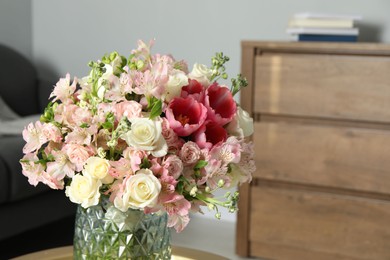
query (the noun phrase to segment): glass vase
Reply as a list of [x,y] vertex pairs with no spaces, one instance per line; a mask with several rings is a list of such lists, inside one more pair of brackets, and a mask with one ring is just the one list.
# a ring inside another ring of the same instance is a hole
[[146,214],[142,211],[130,209],[125,213],[117,209],[109,202],[107,198],[103,198],[98,205],[90,207],[86,209],[79,205],[76,213],[73,251],[74,259],[160,259],[171,259],[170,229],[167,226],[167,214]]

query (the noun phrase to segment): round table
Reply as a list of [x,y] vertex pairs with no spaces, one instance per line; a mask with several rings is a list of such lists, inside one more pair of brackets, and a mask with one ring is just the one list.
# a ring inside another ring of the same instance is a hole
[[[40,251],[13,258],[13,260],[38,260],[36,259],[43,260],[73,260],[73,246],[66,246],[50,249]],[[172,260],[205,260],[203,259],[212,260],[226,260],[229,259],[222,256],[207,252],[195,249],[188,248],[175,246],[172,246]]]

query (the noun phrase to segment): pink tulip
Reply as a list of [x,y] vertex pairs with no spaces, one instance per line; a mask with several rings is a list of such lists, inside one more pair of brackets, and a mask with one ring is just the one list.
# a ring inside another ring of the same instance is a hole
[[165,111],[166,117],[171,127],[178,136],[188,136],[197,130],[204,122],[207,116],[207,110],[205,106],[197,101],[190,96],[186,98],[177,97],[173,99],[168,105]]
[[206,91],[205,101],[204,103],[207,108],[208,112],[208,119],[222,126],[230,122],[233,118],[237,110],[236,103],[233,98],[232,94],[228,88],[221,86],[214,82]]
[[186,86],[182,87],[181,96],[182,97],[186,97],[191,96],[195,99],[200,102],[203,102],[204,98],[204,93],[205,89],[203,85],[196,80],[192,79],[189,79],[189,84]]

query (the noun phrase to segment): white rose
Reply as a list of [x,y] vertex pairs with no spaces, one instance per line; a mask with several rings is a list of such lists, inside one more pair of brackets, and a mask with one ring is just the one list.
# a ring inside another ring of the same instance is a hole
[[68,198],[74,203],[81,204],[82,207],[86,208],[90,206],[97,205],[100,197],[99,187],[100,188],[102,184],[100,180],[95,179],[88,175],[84,175],[78,174],[73,177],[70,185],[66,187],[65,193]]
[[153,120],[146,118],[134,118],[130,120],[131,122],[131,129],[121,137],[126,141],[126,143],[137,150],[141,150],[150,152],[153,156],[158,157],[162,157],[167,154],[168,148],[166,141],[162,135],[162,125],[161,121]]
[[244,110],[239,106],[237,112],[239,127],[243,130],[243,134],[245,137],[249,136],[253,134],[254,130],[253,118],[250,117],[249,113]]
[[109,176],[109,171],[110,165],[108,161],[108,160],[98,157],[90,157],[86,160],[86,164],[84,166],[84,174],[89,175],[93,178],[101,180],[103,184],[107,184],[112,182],[114,178],[110,175]]
[[208,86],[210,83],[210,79],[212,75],[212,72],[206,65],[195,63],[193,67],[193,70],[189,73],[188,77],[196,80],[200,83],[205,86]]
[[119,209],[124,212],[128,210],[128,208],[139,209],[143,209],[146,207],[152,207],[156,205],[159,194],[161,190],[161,184],[158,179],[154,175],[152,171],[148,169],[140,169],[136,174],[132,176],[127,180],[125,184],[124,193],[114,199],[114,205]]
[[173,74],[169,76],[165,91],[165,100],[168,102],[174,98],[180,96],[181,91],[182,87],[188,85],[188,78],[183,71],[177,70],[175,70]]

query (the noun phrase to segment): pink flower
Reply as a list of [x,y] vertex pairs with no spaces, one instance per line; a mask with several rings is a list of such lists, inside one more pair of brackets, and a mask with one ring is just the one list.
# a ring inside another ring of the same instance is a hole
[[203,85],[196,80],[190,78],[189,83],[187,86],[182,87],[181,96],[182,97],[186,97],[191,96],[195,99],[200,102],[203,102],[205,93],[205,89]]
[[195,142],[189,141],[185,143],[184,144],[179,153],[180,157],[183,162],[184,165],[192,165],[194,164],[200,159],[201,155],[201,151],[199,147]]
[[48,140],[58,143],[62,141],[62,135],[60,129],[56,126],[51,123],[45,123],[44,125],[43,123],[42,131]]
[[69,133],[68,134],[65,139],[65,142],[68,143],[72,143],[82,145],[90,145],[90,144],[92,140],[92,136],[96,134],[97,130],[97,128],[95,125],[91,125],[91,126],[87,128],[76,127],[72,130],[74,131]]
[[137,117],[141,117],[142,113],[142,105],[139,103],[135,101],[125,101],[115,104],[114,109],[114,114],[118,121],[124,116],[128,118],[129,120],[132,118]]
[[76,171],[81,171],[87,159],[91,156],[95,154],[92,148],[90,147],[77,144],[66,144],[62,149],[67,155],[69,159],[69,161],[75,165],[76,167]]
[[47,168],[46,170],[49,175],[58,180],[62,180],[65,176],[72,177],[73,177],[75,173],[76,167],[72,162],[70,162],[69,158],[66,153],[62,151],[52,150],[51,154],[52,154],[54,158],[54,162],[48,162],[47,164]]
[[26,143],[23,148],[23,153],[29,153],[38,150],[44,144],[48,141],[48,137],[44,134],[42,122],[38,121],[34,123],[36,124],[31,123],[26,127],[25,128],[22,133],[23,137],[23,138],[26,142]]
[[178,179],[181,175],[183,170],[183,163],[179,157],[175,155],[168,155],[163,161],[162,163],[163,167],[167,169],[169,175],[171,175],[174,179]]
[[230,163],[237,163],[240,161],[241,157],[241,146],[237,138],[233,137],[229,137],[224,143],[220,143],[216,145],[211,149],[210,154],[211,158],[214,158],[222,161],[223,165],[226,165]]
[[206,90],[205,105],[208,111],[208,118],[212,121],[217,123],[222,126],[230,122],[235,114],[237,110],[236,103],[233,98],[232,94],[227,87],[221,86],[216,83],[214,83]]
[[75,77],[72,84],[70,84],[70,75],[71,74],[67,73],[65,78],[61,78],[56,84],[49,98],[50,98],[54,97],[53,102],[57,100],[61,100],[60,101],[65,104],[73,103],[74,102],[70,99],[74,93],[76,89],[77,82],[77,78]]
[[196,143],[201,149],[206,148],[210,149],[215,145],[226,140],[227,138],[227,133],[225,129],[217,123],[212,121],[209,121],[200,127],[193,135],[194,140]]
[[207,110],[204,105],[200,103],[190,96],[186,98],[174,98],[168,105],[165,111],[167,118],[171,127],[177,135],[182,136],[188,136],[197,130],[204,122],[206,118],[207,114]]
[[111,166],[109,170],[109,174],[113,177],[117,179],[122,178],[126,177],[125,176],[134,174],[132,169],[131,167],[130,160],[125,158],[121,158],[117,161],[109,161],[109,162]]

